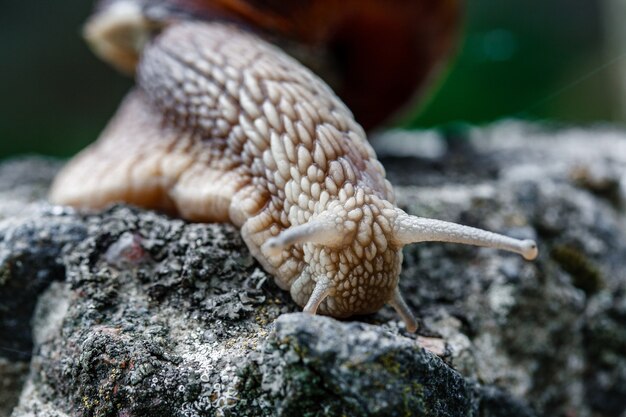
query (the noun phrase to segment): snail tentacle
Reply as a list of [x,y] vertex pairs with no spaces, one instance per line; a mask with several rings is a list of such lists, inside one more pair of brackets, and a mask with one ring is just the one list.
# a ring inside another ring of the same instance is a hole
[[316,314],[317,311],[321,303],[329,296],[332,291],[332,282],[327,277],[323,276],[318,279],[315,285],[314,289],[308,301],[303,309],[304,312],[312,314]]
[[403,320],[405,322],[407,331],[413,333],[417,330],[418,326],[418,322],[402,296],[398,287],[395,287],[394,294],[392,300],[389,301],[389,305],[390,305],[395,309],[398,314]]
[[399,243],[405,244],[432,241],[456,243],[499,249],[519,254],[528,260],[535,259],[538,253],[537,244],[531,239],[522,240],[483,230],[450,222],[409,215],[398,209],[399,214],[395,221],[394,236]]
[[270,238],[264,245],[265,250],[268,254],[273,255],[279,254],[281,250],[298,243],[315,243],[329,246],[338,241],[341,241],[341,236],[334,223],[326,221],[316,221],[314,220],[307,223],[289,228],[285,230],[277,236]]

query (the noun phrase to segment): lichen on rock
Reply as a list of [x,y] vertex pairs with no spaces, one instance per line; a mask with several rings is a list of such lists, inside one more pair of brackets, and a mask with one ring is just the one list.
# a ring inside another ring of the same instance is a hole
[[534,263],[491,250],[430,243],[406,247],[401,284],[409,305],[419,315],[421,340],[442,339],[443,358],[423,349],[417,339],[407,332],[389,307],[375,315],[342,320],[304,314],[250,255],[235,227],[225,224],[192,224],[157,213],[118,204],[101,213],[83,213],[45,203],[46,189],[59,163],[35,158],[10,161],[0,165],[0,378],[2,385],[0,413],[16,417],[37,416],[409,416],[619,416],[626,411],[626,315],[624,311],[626,288],[626,223],[623,209],[626,196],[626,133],[609,129],[548,130],[510,121],[484,129],[472,129],[452,142],[434,131],[423,134],[441,151],[421,153],[420,132],[403,136],[416,144],[400,154],[384,147],[385,137],[374,140],[403,209],[410,213],[464,223],[539,241],[541,257]]

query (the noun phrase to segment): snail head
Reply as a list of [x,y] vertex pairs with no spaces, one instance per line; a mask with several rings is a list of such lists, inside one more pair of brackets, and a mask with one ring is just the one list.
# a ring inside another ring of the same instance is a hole
[[325,210],[311,217],[307,223],[287,229],[264,244],[263,249],[268,256],[277,256],[294,245],[301,245],[306,265],[291,287],[292,298],[308,312],[327,314],[337,317],[345,317],[376,312],[386,304],[390,304],[404,320],[409,331],[417,330],[417,322],[400,294],[398,283],[402,260],[402,246],[412,243],[431,241],[458,243],[500,249],[520,254],[529,261],[537,257],[537,246],[533,240],[520,240],[474,228],[453,223],[409,215],[385,200],[357,189],[354,195],[330,202]]

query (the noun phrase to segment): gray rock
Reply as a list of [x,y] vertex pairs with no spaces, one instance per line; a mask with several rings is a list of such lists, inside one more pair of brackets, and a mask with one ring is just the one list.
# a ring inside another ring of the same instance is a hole
[[[400,287],[421,321],[420,336],[443,339],[446,349],[442,359],[423,349],[388,307],[371,316],[345,321],[304,315],[251,257],[234,226],[219,224],[191,224],[160,214],[120,205],[99,213],[81,213],[45,203],[45,193],[58,164],[33,157],[0,164],[0,411],[15,416],[325,416],[622,416],[626,411],[626,162],[626,133],[608,128],[556,130],[507,121],[489,128],[425,133],[428,147],[419,144],[422,133],[394,135],[410,143],[404,150],[397,144],[381,152],[390,180],[397,185],[399,205],[409,212],[468,224],[539,241],[541,258],[531,264],[514,255],[489,250],[438,244],[407,246]],[[374,144],[382,150],[386,138],[381,135]]]
[[18,397],[26,379],[29,364],[25,361],[13,360],[9,360],[6,358],[0,358],[0,415],[5,416],[10,415],[13,408],[17,405]]
[[253,356],[253,363],[245,368],[243,375],[247,396],[245,401],[238,404],[235,415],[267,415],[296,416],[300,415],[399,416],[411,415],[444,416],[475,415],[479,396],[474,390],[474,386],[433,354],[417,346],[414,340],[386,331],[382,327],[355,323],[343,323],[324,317],[306,318],[302,313],[282,315],[275,323],[274,331],[264,346],[263,351]]

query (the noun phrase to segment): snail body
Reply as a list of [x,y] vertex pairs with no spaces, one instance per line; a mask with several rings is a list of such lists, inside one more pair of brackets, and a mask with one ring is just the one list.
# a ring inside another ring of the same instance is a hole
[[96,209],[120,201],[169,212],[191,221],[230,222],[241,228],[242,237],[255,258],[306,312],[342,317],[375,312],[388,303],[402,316],[409,331],[416,331],[417,323],[398,290],[403,245],[423,241],[446,241],[498,248],[521,254],[529,260],[538,254],[534,241],[523,241],[457,224],[411,216],[396,207],[393,189],[363,130],[347,107],[322,80],[280,49],[239,26],[220,22],[181,21],[167,25],[157,36],[144,44],[136,71],[138,86],[130,93],[98,141],[74,158],[55,179],[50,196],[52,202]]

